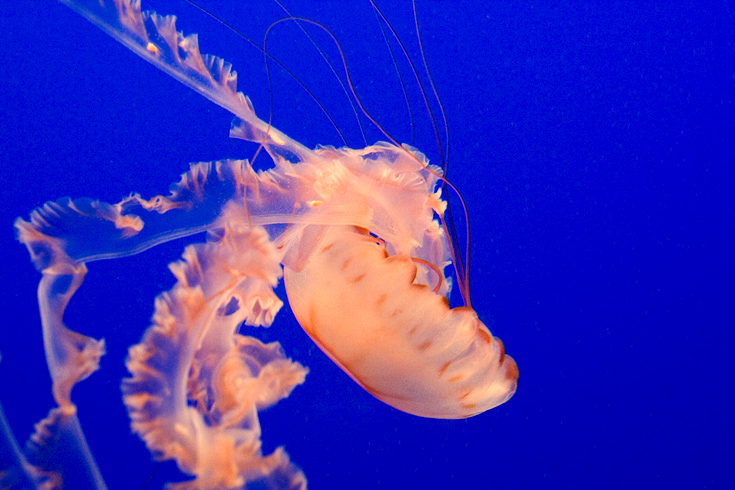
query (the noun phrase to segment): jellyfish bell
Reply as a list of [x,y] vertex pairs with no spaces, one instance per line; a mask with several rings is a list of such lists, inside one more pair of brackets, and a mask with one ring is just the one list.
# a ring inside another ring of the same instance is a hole
[[332,227],[301,272],[285,268],[285,282],[291,307],[301,326],[324,352],[360,385],[377,398],[395,408],[417,416],[450,419],[465,418],[481,413],[506,401],[515,391],[518,373],[514,359],[505,355],[502,342],[493,337],[471,308],[465,307],[450,308],[445,297],[434,292],[426,285],[416,283],[417,265],[407,255],[391,255],[367,233],[353,227]]

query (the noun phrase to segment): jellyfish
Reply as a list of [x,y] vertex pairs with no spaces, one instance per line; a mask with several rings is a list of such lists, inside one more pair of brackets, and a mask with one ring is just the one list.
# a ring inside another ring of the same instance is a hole
[[11,442],[13,457],[0,469],[40,488],[107,488],[85,440],[72,397],[72,387],[97,371],[106,343],[70,329],[64,322],[65,309],[85,278],[88,262],[131,256],[168,241],[205,232],[207,242],[186,246],[181,260],[169,265],[177,283],[156,298],[151,323],[140,342],[130,348],[126,364],[131,376],[122,381],[123,400],[134,430],[157,460],[172,460],[193,479],[172,484],[172,488],[205,490],[243,488],[256,483],[267,488],[306,489],[306,477],[282,447],[264,455],[258,413],[283,400],[305,380],[309,369],[288,357],[278,342],[264,343],[249,334],[252,327],[270,327],[283,304],[273,289],[283,278],[288,302],[302,328],[325,354],[375,398],[399,410],[421,417],[456,419],[474,416],[507,401],[515,392],[519,369],[498,339],[492,335],[469,304],[452,308],[448,299],[453,282],[445,273],[454,256],[444,223],[447,204],[442,194],[442,168],[430,164],[422,152],[408,145],[380,142],[361,149],[325,147],[307,148],[257,116],[249,98],[237,90],[237,73],[220,57],[200,54],[197,37],[177,31],[175,17],[142,10],[137,0],[61,0],[143,58],[235,115],[229,136],[258,144],[273,160],[273,168],[256,171],[247,159],[193,163],[167,194],[146,198],[134,193],[115,204],[88,199],[64,199],[48,202],[14,223],[18,240],[28,248],[34,266],[42,274],[38,294],[45,350],[56,406],[37,426],[24,454]]

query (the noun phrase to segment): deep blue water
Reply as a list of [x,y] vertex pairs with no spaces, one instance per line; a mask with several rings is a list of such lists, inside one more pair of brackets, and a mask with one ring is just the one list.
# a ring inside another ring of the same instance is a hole
[[[472,288],[474,308],[519,364],[518,393],[504,405],[466,421],[421,420],[385,406],[358,387],[311,343],[286,307],[262,338],[281,341],[288,355],[311,368],[305,384],[261,417],[266,452],[282,444],[316,488],[733,488],[733,327],[733,195],[735,152],[735,4],[722,0],[704,5],[694,1],[604,2],[417,2],[425,52],[446,112],[450,132],[449,175],[465,196],[472,222]],[[86,196],[114,202],[133,191],[148,197],[165,192],[191,162],[251,156],[253,147],[228,138],[230,115],[147,64],[67,8],[53,1],[1,3],[0,10],[0,142],[0,273],[2,277],[0,344],[0,400],[20,442],[52,406],[36,302],[37,273],[13,236],[12,221],[51,199]],[[140,489],[155,466],[142,443],[130,431],[119,388],[127,346],[137,342],[149,323],[154,296],[174,285],[167,266],[195,236],[126,259],[91,263],[86,281],[68,309],[67,325],[108,342],[102,369],[74,389],[80,417],[100,467],[111,489]],[[411,142],[410,122],[393,64],[368,2],[287,2],[293,13],[323,22],[341,40],[358,92],[372,115],[401,141]],[[239,89],[250,96],[260,117],[268,114],[269,98],[262,58],[245,42],[185,4],[174,0],[143,5],[180,16],[179,29],[199,33],[202,50],[232,61],[240,76]],[[350,146],[364,146],[347,102],[323,61],[297,29],[284,25],[274,30],[267,46],[310,87],[343,127]],[[306,145],[343,144],[308,95],[274,67],[274,126]],[[260,43],[269,23],[283,16],[275,5],[243,6],[208,1],[211,10]],[[416,145],[438,164],[438,152],[419,93],[409,82],[408,97],[414,104]],[[381,5],[420,64],[409,2]],[[172,465],[163,464],[147,488],[156,489],[171,477]],[[331,58],[336,54],[326,37],[313,31]],[[370,127],[368,143],[382,138]]]

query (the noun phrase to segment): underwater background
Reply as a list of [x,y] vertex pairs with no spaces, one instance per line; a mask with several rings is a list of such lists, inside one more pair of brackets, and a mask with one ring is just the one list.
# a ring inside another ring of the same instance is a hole
[[[509,402],[471,419],[452,421],[422,419],[404,414],[374,399],[338,368],[303,333],[286,304],[271,328],[245,331],[266,341],[280,340],[288,356],[310,368],[306,383],[261,416],[265,453],[283,445],[314,488],[733,488],[733,331],[735,326],[733,274],[735,127],[735,5],[732,1],[566,2],[458,2],[418,0],[417,8],[426,58],[445,109],[450,134],[449,179],[462,191],[472,221],[471,281],[474,308],[520,366],[518,391]],[[48,0],[0,4],[0,252],[0,354],[0,402],[21,444],[53,405],[35,293],[40,276],[13,234],[12,222],[50,199],[85,196],[114,203],[134,191],[147,198],[167,191],[192,162],[252,157],[254,145],[227,138],[231,115],[152,67],[65,6]],[[126,353],[149,325],[155,296],[175,284],[166,264],[178,259],[186,244],[205,239],[198,236],[165,244],[129,258],[90,263],[87,278],[67,309],[66,324],[107,343],[100,370],[73,389],[80,420],[110,489],[160,489],[166,481],[183,478],[171,463],[157,464],[131,429],[119,392]],[[367,110],[399,141],[414,144],[436,164],[441,161],[427,111],[394,42],[407,91],[404,95],[377,19],[368,1],[288,1],[290,13],[322,22],[341,41],[355,87]],[[307,85],[340,125],[350,146],[358,148],[385,138],[367,122],[364,141],[346,96],[315,48],[293,23],[282,23],[268,36],[268,49]],[[250,97],[259,116],[267,120],[270,101],[263,56],[229,30],[182,1],[143,2],[143,7],[179,16],[178,29],[199,34],[201,50],[232,62],[239,75],[239,89]],[[311,97],[272,63],[273,125],[306,146],[344,144]],[[201,2],[259,45],[270,23],[286,15],[275,3]],[[409,1],[379,3],[418,65],[422,63]],[[309,32],[340,69],[338,53],[325,34],[310,26]],[[404,99],[412,101],[415,138]]]

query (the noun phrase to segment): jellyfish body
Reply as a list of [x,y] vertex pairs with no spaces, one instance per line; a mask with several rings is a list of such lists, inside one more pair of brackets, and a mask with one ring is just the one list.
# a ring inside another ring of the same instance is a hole
[[[282,304],[273,289],[284,274],[288,299],[301,326],[320,348],[352,378],[379,399],[400,410],[425,417],[456,418],[470,417],[506,401],[515,392],[518,367],[469,307],[449,308],[450,281],[443,272],[450,263],[449,243],[440,224],[446,205],[436,187],[441,174],[416,149],[381,143],[362,149],[320,147],[311,151],[257,117],[250,101],[236,89],[236,73],[221,59],[200,54],[196,37],[177,33],[174,18],[141,11],[137,1],[62,0],[145,59],[236,115],[229,135],[263,145],[275,164],[271,170],[256,172],[247,161],[231,160],[193,164],[168,194],[146,199],[134,194],[115,204],[85,199],[51,201],[15,223],[18,239],[25,245],[42,276],[38,293],[47,359],[57,405],[33,437],[38,454],[63,455],[57,444],[72,439],[90,476],[85,488],[105,488],[75,416],[72,387],[98,369],[105,344],[69,329],[63,322],[65,308],[84,278],[87,262],[133,255],[172,239],[207,231],[207,243],[187,247],[182,261],[170,265],[178,283],[157,298],[152,323],[140,344],[131,347],[127,364],[132,376],[123,381],[123,398],[135,431],[158,459],[171,459],[195,479],[173,486],[180,489],[242,488],[255,481],[270,488],[302,489],[307,481],[282,448],[263,456],[258,412],[280,401],[305,380],[307,369],[286,357],[279,343],[265,344],[243,333],[240,327],[270,326]],[[44,465],[48,457],[29,461],[34,474],[69,485],[73,469]]]
[[504,354],[503,344],[493,337],[471,308],[461,307],[450,309],[446,298],[433,292],[428,286],[416,283],[417,267],[410,257],[403,255],[390,255],[371,235],[353,227],[332,227],[301,272],[286,268],[285,281],[291,307],[302,327],[322,350],[358,383],[380,400],[400,410],[419,416],[438,418],[464,418],[483,412],[506,401],[514,393],[518,374],[515,362]]

